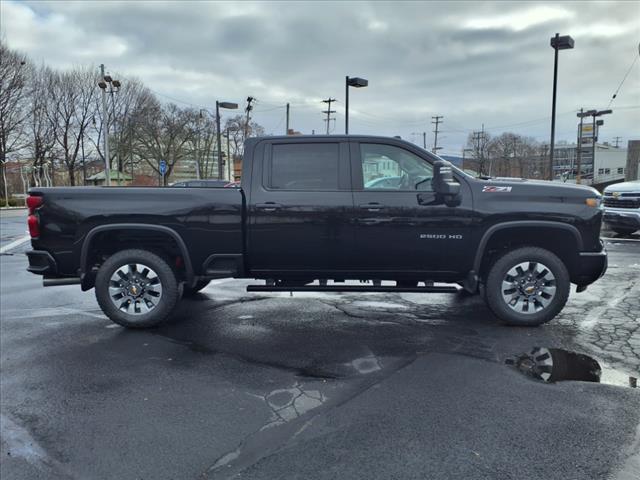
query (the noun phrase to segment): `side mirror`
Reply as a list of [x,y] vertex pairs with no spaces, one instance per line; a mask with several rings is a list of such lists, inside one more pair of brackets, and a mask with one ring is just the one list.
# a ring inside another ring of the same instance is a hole
[[453,176],[451,163],[440,160],[433,163],[433,169],[434,167],[432,182],[433,191],[438,195],[447,206],[456,206],[460,204],[460,184],[456,182]]

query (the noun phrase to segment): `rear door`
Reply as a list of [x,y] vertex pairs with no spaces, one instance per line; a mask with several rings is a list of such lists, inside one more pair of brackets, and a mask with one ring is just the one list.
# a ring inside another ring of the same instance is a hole
[[450,208],[439,201],[431,186],[433,168],[429,158],[400,143],[393,145],[372,139],[359,142],[352,142],[352,162],[354,197],[354,206],[356,212],[354,250],[358,269],[393,278],[393,273],[416,275],[428,274],[428,278],[446,277],[465,268],[470,251],[470,227],[472,219],[472,198],[466,182],[462,182],[462,205]]
[[254,158],[249,206],[248,257],[252,274],[263,277],[278,274],[299,276],[314,279],[343,269],[352,260],[353,232],[349,227],[353,211],[348,142],[330,138],[306,139],[292,139],[265,141],[264,149],[255,149],[261,158]]

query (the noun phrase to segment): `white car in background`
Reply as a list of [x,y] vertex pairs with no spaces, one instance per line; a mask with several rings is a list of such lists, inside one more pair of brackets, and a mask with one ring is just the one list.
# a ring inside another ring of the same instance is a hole
[[631,234],[640,229],[640,180],[625,182],[612,185],[605,188],[603,197],[604,211],[604,220],[606,227],[619,234]]

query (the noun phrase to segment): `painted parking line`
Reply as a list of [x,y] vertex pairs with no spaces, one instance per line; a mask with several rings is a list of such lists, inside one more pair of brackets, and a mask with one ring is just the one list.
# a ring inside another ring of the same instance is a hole
[[0,248],[0,254],[2,254],[25,243],[30,240],[30,235],[26,235]]
[[60,307],[46,307],[48,308],[28,309],[23,309],[7,310],[2,313],[7,317],[13,319],[23,319],[60,316],[78,315],[82,315],[105,320],[108,318],[104,315],[72,308]]
[[604,240],[610,242],[640,242],[640,239],[615,238],[607,237],[601,237],[603,241]]

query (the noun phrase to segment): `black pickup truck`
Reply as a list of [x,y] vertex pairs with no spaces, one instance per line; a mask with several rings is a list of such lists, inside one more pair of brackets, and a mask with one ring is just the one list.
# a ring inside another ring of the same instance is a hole
[[211,279],[229,277],[263,279],[247,291],[290,291],[459,292],[480,293],[496,316],[509,324],[538,325],[555,317],[566,303],[572,282],[580,292],[605,273],[608,258],[599,237],[602,217],[599,192],[588,187],[519,179],[474,178],[416,145],[394,138],[362,136],[293,136],[254,138],[246,141],[241,188],[31,188],[28,222],[32,239],[28,270],[44,277],[44,286],[79,284],[84,291],[95,287],[97,300],[104,313],[116,323],[136,328],[155,326],[167,318],[181,298],[204,288]]

